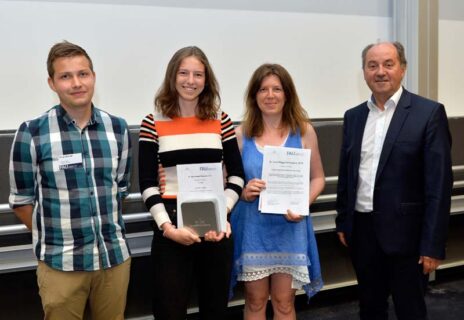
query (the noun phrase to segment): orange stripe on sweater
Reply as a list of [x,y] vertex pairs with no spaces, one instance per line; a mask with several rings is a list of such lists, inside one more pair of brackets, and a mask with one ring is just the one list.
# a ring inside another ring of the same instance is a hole
[[147,121],[144,121],[142,124],[142,126],[148,128],[152,130],[155,130],[155,125]]
[[233,125],[232,121],[230,120],[228,121],[227,122],[222,124],[222,127],[223,129]]
[[164,199],[175,199],[178,197],[175,195],[162,195],[161,197]]
[[144,132],[142,131],[140,131],[139,136],[142,137],[152,138],[155,137],[153,134]]
[[226,138],[230,136],[233,136],[235,132],[231,130],[232,131],[226,132],[228,133],[223,134],[223,138]]
[[219,120],[201,120],[197,118],[193,117],[187,118],[176,118],[172,120],[166,121],[156,121],[156,129],[159,136],[179,135],[184,134],[207,133],[214,133],[221,134],[221,125]]

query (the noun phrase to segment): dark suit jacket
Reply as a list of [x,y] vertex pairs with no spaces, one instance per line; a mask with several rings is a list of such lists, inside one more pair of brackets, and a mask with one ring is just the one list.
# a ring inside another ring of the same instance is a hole
[[[380,158],[375,181],[373,203],[373,218],[375,231],[379,242],[385,253],[393,255],[422,255],[441,259],[445,258],[445,247],[450,209],[452,185],[451,140],[446,113],[443,105],[403,90],[386,135]],[[337,231],[344,232],[349,244],[352,230],[360,161],[361,147],[364,129],[369,111],[366,101],[360,105],[347,111],[344,117],[343,141],[340,159],[339,179],[337,193]]]

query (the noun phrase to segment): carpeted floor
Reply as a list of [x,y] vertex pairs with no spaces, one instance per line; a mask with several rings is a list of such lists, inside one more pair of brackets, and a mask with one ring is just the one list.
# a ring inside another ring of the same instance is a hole
[[[356,287],[350,287],[321,292],[317,295],[308,303],[305,296],[298,296],[296,301],[297,317],[298,320],[358,320],[358,306],[356,298]],[[464,320],[464,270],[461,271],[443,275],[430,283],[426,299],[428,310],[429,320]],[[230,308],[228,320],[243,319],[242,306]],[[392,304],[390,301],[390,320],[396,320]],[[269,303],[268,308],[268,319],[272,319],[272,313]],[[195,315],[191,315],[189,319],[197,319]]]
[[[431,283],[426,298],[429,319],[434,320],[438,319],[443,320],[464,320],[464,280],[454,280],[451,281]],[[299,306],[297,319],[326,320],[352,320],[359,319],[358,314],[358,307],[355,292],[349,295],[345,301],[340,301],[340,298],[332,304],[325,302],[322,304],[313,306],[309,305],[305,307]],[[389,318],[395,320],[396,318],[391,300],[390,302]]]

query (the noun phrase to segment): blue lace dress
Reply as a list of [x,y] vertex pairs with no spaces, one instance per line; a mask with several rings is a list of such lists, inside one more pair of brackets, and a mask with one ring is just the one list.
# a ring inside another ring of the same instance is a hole
[[[261,213],[258,209],[259,198],[252,202],[239,201],[232,212],[231,217],[231,223],[234,240],[234,262],[231,281],[231,297],[237,281],[249,281],[261,279],[275,273],[286,273],[292,275],[292,287],[296,289],[304,289],[309,299],[323,287],[317,245],[310,216],[306,217],[300,222],[296,223],[287,221],[283,215]],[[246,182],[254,178],[261,178],[263,155],[258,149],[254,139],[243,137],[242,159],[245,171]],[[302,148],[301,137],[299,133],[289,135],[284,145],[285,147]]]

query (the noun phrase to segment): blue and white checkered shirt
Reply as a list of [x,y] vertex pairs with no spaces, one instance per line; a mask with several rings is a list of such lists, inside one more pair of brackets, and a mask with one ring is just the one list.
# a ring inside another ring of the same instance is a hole
[[129,132],[126,122],[92,106],[92,116],[87,126],[82,130],[77,127],[74,122],[62,107],[58,105],[33,120],[22,123],[15,136],[10,155],[10,192],[9,203],[12,208],[27,205],[34,206],[32,221],[33,245],[34,251],[38,259],[55,269],[66,271],[91,271],[114,266],[120,264],[129,258],[130,254],[125,237],[125,230],[121,209],[122,199],[127,195],[128,189],[131,158]]

